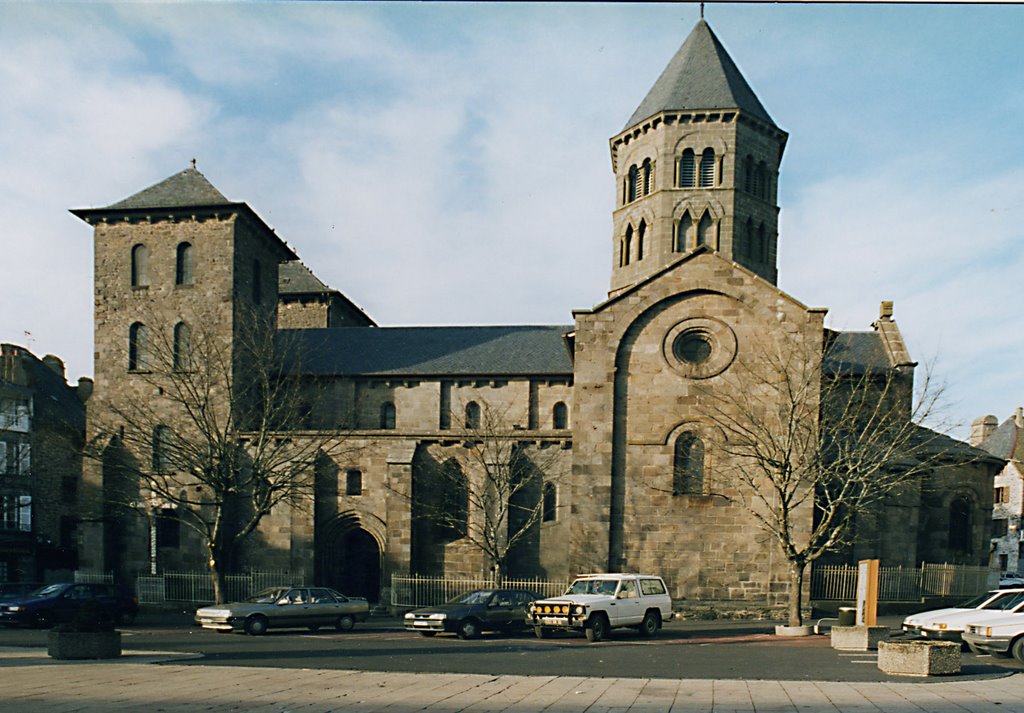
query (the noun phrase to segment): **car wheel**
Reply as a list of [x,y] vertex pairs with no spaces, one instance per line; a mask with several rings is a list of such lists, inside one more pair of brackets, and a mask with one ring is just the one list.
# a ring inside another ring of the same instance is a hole
[[253,616],[245,621],[245,631],[250,635],[257,636],[264,635],[268,628],[268,623],[265,617],[261,616]]
[[353,616],[349,615],[342,615],[337,620],[335,626],[338,631],[350,631],[354,628],[355,620]]
[[591,642],[600,642],[607,636],[609,629],[609,625],[607,620],[603,614],[599,614],[593,616],[585,630],[587,640]]
[[32,623],[34,627],[39,629],[50,628],[52,625],[50,618],[45,612],[38,612],[33,618]]
[[320,629],[320,625],[318,624],[312,624],[308,626],[308,630],[312,632],[316,632]]
[[419,634],[424,637],[431,637],[435,636],[437,632],[433,631],[420,631]]
[[534,633],[537,639],[546,639],[550,638],[551,633],[550,630],[545,628],[541,626],[534,626]]
[[650,611],[645,614],[645,615],[639,627],[639,632],[641,636],[648,637],[653,637],[657,632],[660,627],[660,617],[656,612]]
[[473,639],[479,636],[480,630],[478,623],[472,619],[465,619],[460,621],[457,628],[457,635],[463,640]]
[[1013,642],[1010,648],[1010,651],[1013,657],[1019,662],[1024,663],[1024,637],[1020,637]]

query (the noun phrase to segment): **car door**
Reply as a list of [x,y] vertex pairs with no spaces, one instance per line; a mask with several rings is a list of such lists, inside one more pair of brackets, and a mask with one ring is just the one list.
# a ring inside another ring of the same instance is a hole
[[635,579],[626,579],[620,583],[615,604],[617,622],[613,622],[613,625],[636,625],[640,623],[643,617],[643,605]]
[[506,590],[497,590],[489,600],[485,612],[485,628],[492,630],[504,629],[510,626],[515,608],[514,592]]
[[305,618],[308,614],[308,604],[309,598],[307,589],[294,588],[290,590],[277,600],[277,604],[268,611],[271,626],[280,627],[295,627],[307,625]]
[[66,622],[71,620],[84,603],[94,598],[89,584],[74,584],[66,589],[54,603],[51,618],[54,621]]
[[325,625],[332,625],[342,613],[342,606],[327,588],[310,588],[309,593],[309,619],[308,624]]

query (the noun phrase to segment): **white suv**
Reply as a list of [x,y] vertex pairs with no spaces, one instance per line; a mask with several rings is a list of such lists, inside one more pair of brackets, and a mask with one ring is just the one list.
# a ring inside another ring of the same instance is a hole
[[602,640],[612,628],[636,627],[642,636],[653,636],[664,622],[672,618],[671,600],[663,579],[657,576],[628,574],[591,574],[578,577],[561,597],[535,601],[531,604],[526,622],[533,626],[536,637],[545,639],[552,630],[583,630],[588,640],[594,642]]

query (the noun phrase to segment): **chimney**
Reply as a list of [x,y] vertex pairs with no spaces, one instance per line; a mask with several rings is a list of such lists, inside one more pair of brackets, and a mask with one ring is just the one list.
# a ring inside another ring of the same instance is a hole
[[58,357],[51,354],[46,354],[41,360],[48,368],[60,377],[62,381],[66,381],[65,368],[63,361]]
[[1014,421],[1017,427],[1024,429],[1024,407],[1018,407],[1014,415]]
[[82,376],[78,380],[78,385],[76,389],[76,395],[83,404],[89,399],[93,392],[94,383],[91,378]]
[[879,318],[880,320],[891,321],[894,311],[894,305],[893,301],[882,301],[880,305]]
[[972,422],[969,440],[970,445],[977,447],[989,437],[998,428],[998,420],[993,414],[977,418]]

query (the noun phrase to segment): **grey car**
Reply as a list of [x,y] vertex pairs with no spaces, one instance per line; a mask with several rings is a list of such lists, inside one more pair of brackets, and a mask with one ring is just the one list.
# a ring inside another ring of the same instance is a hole
[[334,590],[320,587],[273,587],[265,590],[245,601],[204,607],[196,611],[195,620],[203,628],[224,632],[243,631],[251,635],[261,635],[271,628],[306,628],[313,631],[326,626],[333,626],[339,631],[350,631],[356,622],[366,621],[369,613],[368,601],[363,598],[345,596]]
[[509,631],[526,628],[526,611],[532,601],[541,598],[538,594],[525,590],[507,589],[489,590],[471,592],[439,605],[417,609],[406,613],[403,620],[406,630],[417,632],[424,636],[433,636],[440,632],[453,632],[463,639],[475,638],[483,631]]

